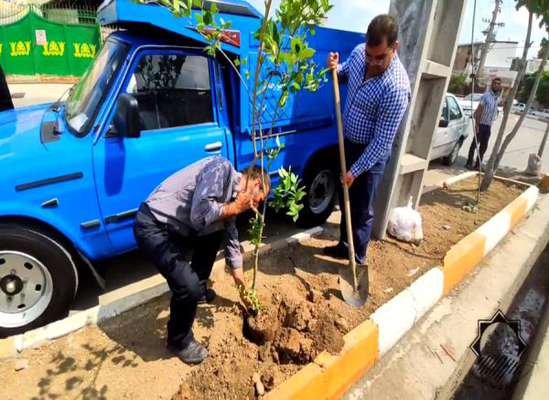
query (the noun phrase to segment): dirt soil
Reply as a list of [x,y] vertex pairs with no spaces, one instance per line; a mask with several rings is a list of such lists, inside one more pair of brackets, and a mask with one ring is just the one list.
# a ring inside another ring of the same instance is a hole
[[[268,391],[286,379],[322,351],[337,353],[343,345],[343,335],[363,321],[376,309],[397,294],[430,268],[440,264],[448,249],[519,195],[523,188],[499,181],[493,183],[488,193],[483,194],[478,213],[467,212],[463,207],[475,199],[477,179],[469,179],[444,190],[437,190],[423,195],[420,211],[423,218],[424,240],[418,245],[402,243],[390,238],[384,241],[371,241],[367,259],[370,282],[370,298],[363,308],[352,308],[339,298],[338,268],[341,261],[322,256],[322,247],[335,244],[338,233],[339,213],[334,213],[320,236],[263,257],[257,284],[262,303],[266,311],[259,320],[244,324],[243,309],[230,279],[227,275],[212,284],[218,295],[213,304],[200,306],[194,331],[196,338],[207,346],[210,354],[205,362],[192,368],[171,357],[164,347],[165,327],[168,315],[169,296],[164,296],[97,327],[89,327],[40,348],[25,350],[15,359],[4,361],[0,364],[0,399],[51,399],[55,398],[98,399],[117,398],[148,399],[167,398],[200,400],[256,398],[258,386]],[[247,278],[251,280],[251,271],[247,271]]]

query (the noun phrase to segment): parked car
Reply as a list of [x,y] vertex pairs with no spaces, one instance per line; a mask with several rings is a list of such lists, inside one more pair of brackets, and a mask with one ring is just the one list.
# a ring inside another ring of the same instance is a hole
[[478,106],[483,93],[473,93],[463,97],[458,100],[461,108],[464,114],[469,117],[472,117],[472,115]]
[[445,165],[453,165],[456,161],[458,157],[460,149],[468,135],[472,132],[472,120],[466,116],[457,99],[454,95],[447,93],[444,102],[439,127],[433,139],[433,143],[431,153],[431,159],[438,159],[442,158]]
[[520,113],[524,112],[525,106],[525,104],[517,101],[515,100],[512,106],[512,112],[516,113]]
[[539,119],[544,120],[549,119],[549,110],[547,109],[534,109],[530,108],[528,114]]
[[[2,173],[0,192],[0,337],[45,324],[66,314],[79,285],[81,268],[93,268],[94,262],[136,249],[132,227],[138,206],[159,183],[176,171],[206,156],[223,155],[241,170],[254,160],[250,105],[245,86],[222,57],[212,58],[203,51],[204,39],[185,21],[172,15],[168,9],[155,4],[144,5],[130,0],[109,0],[98,9],[98,20],[105,25],[116,25],[127,29],[110,34],[93,64],[65,100],[0,113],[0,166]],[[331,85],[326,84],[316,93],[297,93],[290,96],[281,112],[272,136],[265,138],[268,147],[276,146],[277,136],[284,148],[270,169],[275,186],[278,178],[276,172],[282,166],[290,167],[302,177],[307,193],[299,222],[303,227],[323,224],[334,207],[338,173],[337,132]],[[260,27],[261,15],[244,1],[217,2],[221,18],[233,21],[232,30],[224,33],[222,47],[228,55],[246,60],[249,71],[254,71],[257,59],[257,45],[253,33]],[[335,45],[344,60],[363,39],[363,34],[318,27],[310,42],[316,50],[315,61],[321,66]],[[267,110],[275,109],[276,95],[267,102]],[[269,126],[269,113],[265,112],[263,126]]]

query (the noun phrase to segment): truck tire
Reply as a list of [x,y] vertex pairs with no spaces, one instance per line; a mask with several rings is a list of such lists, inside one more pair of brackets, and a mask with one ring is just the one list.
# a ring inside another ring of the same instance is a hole
[[35,229],[16,224],[0,224],[0,338],[15,334],[44,325],[66,315],[73,300],[78,286],[78,274],[75,263],[68,250],[58,241]]
[[299,226],[307,228],[322,225],[328,218],[332,212],[337,198],[337,186],[338,188],[337,178],[338,174],[336,168],[324,160],[316,159],[312,164],[308,166],[304,175],[304,184],[306,188],[306,195],[303,201],[304,207],[301,211],[297,223]]

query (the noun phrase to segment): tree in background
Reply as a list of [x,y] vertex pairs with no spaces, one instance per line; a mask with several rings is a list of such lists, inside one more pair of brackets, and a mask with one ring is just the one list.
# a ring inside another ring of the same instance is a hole
[[469,86],[466,81],[466,77],[463,73],[459,75],[452,75],[449,83],[448,90],[451,93],[457,95],[465,95],[469,89]]
[[545,38],[543,38],[540,44],[540,49],[538,50],[537,57],[538,59],[542,59],[543,57],[543,50],[545,47],[545,46],[549,45],[549,39]]
[[545,63],[549,54],[549,46],[545,45],[543,48],[543,60],[538,71],[536,80],[533,86],[533,90],[526,103],[524,111],[510,133],[506,136],[504,142],[504,135],[511,108],[526,70],[528,51],[532,44],[530,40],[531,38],[532,24],[534,15],[541,18],[540,27],[543,27],[549,33],[549,0],[516,0],[516,8],[526,7],[529,13],[527,32],[522,56],[520,62],[520,67],[513,86],[506,98],[503,116],[494,147],[490,156],[480,188],[481,191],[487,191],[490,185],[501,160],[508,146],[516,135],[527,114],[540,81]]
[[[534,99],[544,107],[549,107],[549,71],[544,71],[541,76],[538,88]],[[525,76],[519,90],[519,94],[517,96],[517,100],[523,103],[526,103],[528,99],[538,75],[536,74],[530,74]]]
[[536,99],[540,105],[541,104],[544,108],[549,108],[549,71],[544,71],[536,94]]

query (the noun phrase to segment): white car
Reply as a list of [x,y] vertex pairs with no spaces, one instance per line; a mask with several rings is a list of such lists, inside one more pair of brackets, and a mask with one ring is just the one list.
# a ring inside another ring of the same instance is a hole
[[511,108],[512,112],[516,113],[520,113],[524,112],[525,106],[525,104],[524,103],[516,102],[514,100],[514,103]]
[[472,131],[472,119],[466,115],[455,96],[451,94],[446,94],[440,119],[438,128],[433,139],[431,154],[431,159],[437,159],[442,158],[445,165],[453,165],[457,159],[462,145],[466,138]]
[[[458,100],[459,104],[461,107],[466,116],[471,117],[473,113],[476,109],[477,108],[483,93],[472,93]],[[471,104],[471,100],[472,98],[472,102]]]

